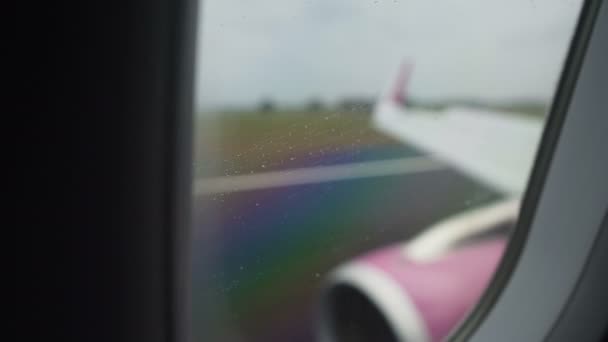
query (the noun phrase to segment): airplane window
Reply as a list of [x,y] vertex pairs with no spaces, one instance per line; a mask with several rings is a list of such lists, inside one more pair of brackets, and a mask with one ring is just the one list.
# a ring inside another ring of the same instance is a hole
[[521,0],[513,1],[335,0],[204,0],[201,5],[198,49],[193,202],[192,321],[194,341],[441,341],[473,308],[492,276],[518,216],[519,201],[523,193],[582,1]]

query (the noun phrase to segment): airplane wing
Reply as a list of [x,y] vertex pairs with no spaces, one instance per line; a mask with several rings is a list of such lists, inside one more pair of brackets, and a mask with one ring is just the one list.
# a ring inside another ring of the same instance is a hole
[[520,195],[525,188],[529,172],[535,155],[537,143],[540,138],[543,125],[542,119],[511,113],[460,107],[447,108],[441,111],[427,111],[408,108],[405,102],[405,87],[412,70],[411,64],[405,63],[401,67],[397,80],[380,99],[374,108],[373,123],[380,131],[421,149],[433,156],[444,161],[478,181],[502,193],[509,195]]

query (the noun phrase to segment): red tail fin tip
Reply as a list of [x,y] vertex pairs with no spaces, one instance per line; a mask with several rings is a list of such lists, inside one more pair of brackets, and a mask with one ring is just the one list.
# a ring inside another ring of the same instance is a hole
[[411,62],[407,61],[403,61],[400,67],[398,76],[394,85],[393,90],[391,94],[391,100],[398,104],[405,106],[407,97],[406,88],[412,72],[413,66]]

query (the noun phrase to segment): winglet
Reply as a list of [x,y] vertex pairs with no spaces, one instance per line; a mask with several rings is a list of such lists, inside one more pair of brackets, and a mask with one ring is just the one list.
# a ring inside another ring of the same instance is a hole
[[390,89],[388,95],[388,99],[387,99],[400,106],[405,106],[407,98],[406,89],[413,70],[413,65],[409,60],[404,60],[401,64],[398,73],[397,77],[394,83]]
[[379,97],[374,107],[372,119],[373,123],[378,130],[387,134],[399,136],[399,132],[395,133],[396,127],[400,127],[400,123],[406,111],[407,99],[406,88],[409,83],[413,68],[413,64],[410,59],[404,58],[398,68],[395,68]]

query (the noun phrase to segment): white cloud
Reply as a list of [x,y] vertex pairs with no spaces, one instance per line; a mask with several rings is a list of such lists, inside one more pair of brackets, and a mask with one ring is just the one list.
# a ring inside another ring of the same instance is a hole
[[343,96],[356,94],[375,95],[387,81],[387,77],[404,56],[414,57],[416,66],[411,86],[412,94],[427,97],[464,96],[482,99],[499,99],[515,97],[549,98],[552,94],[578,13],[581,0],[493,0],[433,0],[262,0],[203,0],[200,26],[197,83],[197,105],[204,106],[256,103],[261,97],[269,96],[283,103],[301,102],[316,95],[331,101]]

